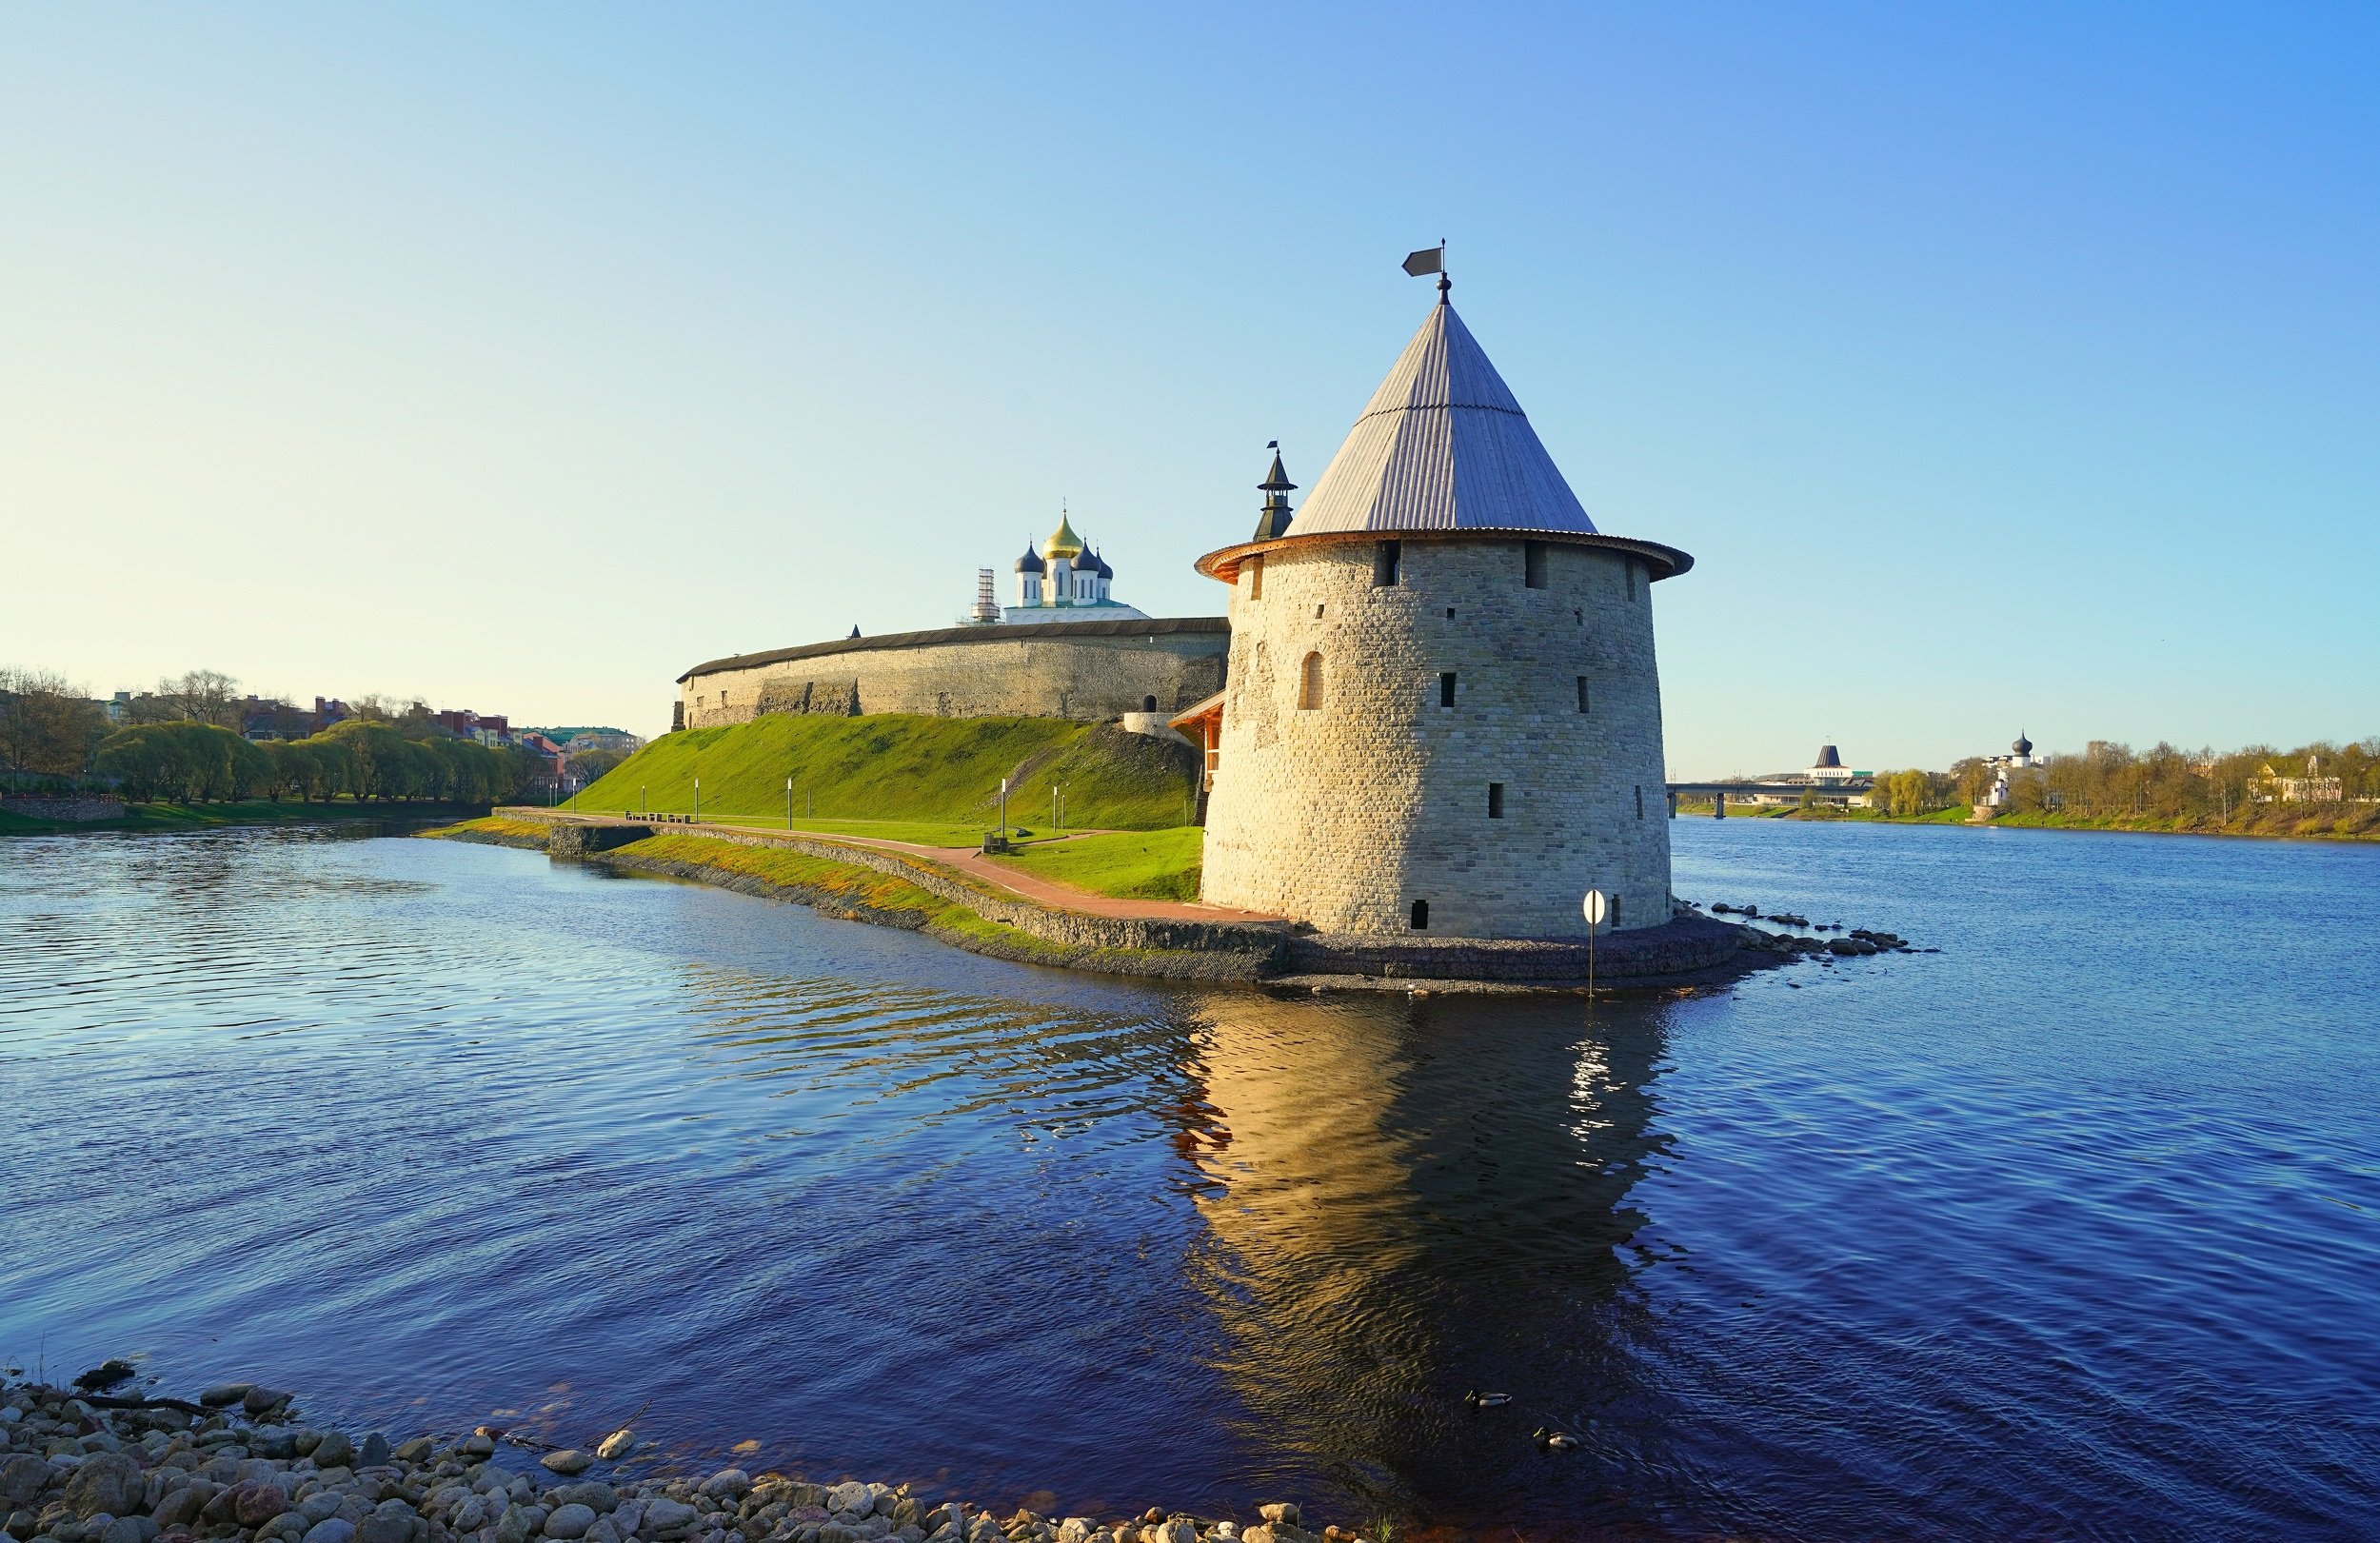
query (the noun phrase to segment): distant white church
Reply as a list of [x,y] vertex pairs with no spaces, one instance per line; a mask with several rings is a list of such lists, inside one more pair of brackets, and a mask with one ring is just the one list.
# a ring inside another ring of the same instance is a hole
[[2009,755],[1985,758],[1984,766],[1993,773],[1993,783],[1971,812],[1971,820],[1985,821],[2010,806],[2013,797],[2009,775],[2012,770],[2026,770],[2042,764],[2033,755],[2033,744],[2021,730],[2019,736],[2013,742]]
[[1069,515],[1061,511],[1061,524],[1036,548],[1030,545],[1013,564],[1016,584],[1014,603],[1002,608],[994,602],[992,569],[982,570],[977,600],[970,620],[981,624],[1144,620],[1147,614],[1111,598],[1112,567],[1073,530]]

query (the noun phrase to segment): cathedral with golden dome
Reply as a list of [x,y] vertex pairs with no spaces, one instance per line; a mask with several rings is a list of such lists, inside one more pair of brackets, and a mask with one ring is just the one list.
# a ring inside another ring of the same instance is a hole
[[1143,619],[1145,613],[1111,598],[1112,567],[1074,531],[1069,515],[1061,509],[1061,524],[1037,546],[1030,544],[1013,565],[1016,583],[1015,603],[1002,609],[997,620],[1005,624]]

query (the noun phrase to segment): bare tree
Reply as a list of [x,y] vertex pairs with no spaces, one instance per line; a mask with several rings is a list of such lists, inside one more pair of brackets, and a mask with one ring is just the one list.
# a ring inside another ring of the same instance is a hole
[[84,690],[54,673],[25,668],[0,667],[0,761],[11,773],[74,777],[86,770],[92,747],[105,724],[104,715]]
[[199,669],[187,672],[180,678],[160,681],[157,695],[178,718],[237,730],[237,681],[217,671]]

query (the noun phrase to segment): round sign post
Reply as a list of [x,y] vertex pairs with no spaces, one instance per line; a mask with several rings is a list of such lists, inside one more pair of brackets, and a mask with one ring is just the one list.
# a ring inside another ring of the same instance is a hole
[[1588,928],[1589,954],[1588,995],[1591,1002],[1594,995],[1595,964],[1595,937],[1597,927],[1606,920],[1610,913],[1609,898],[1599,889],[1590,888],[1583,897],[1582,909]]

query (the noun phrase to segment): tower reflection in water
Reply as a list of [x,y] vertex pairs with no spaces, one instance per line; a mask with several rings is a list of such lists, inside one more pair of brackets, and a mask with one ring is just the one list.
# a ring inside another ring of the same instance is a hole
[[[1634,1351],[1650,1326],[1630,1281],[1653,1256],[1630,1190],[1665,1151],[1653,1086],[1663,1058],[1666,1005],[1488,997],[1279,999],[1249,994],[1212,999],[1193,1054],[1205,1106],[1184,1129],[1209,1239],[1188,1266],[1224,1328],[1221,1370],[1245,1407],[1247,1447],[1277,1453],[1282,1479],[1322,1473],[1377,1514],[1467,1528],[1488,1522],[1625,1523],[1657,1503],[1661,1423]],[[1542,1423],[1585,1435],[1581,1453],[1549,1456],[1529,1436]],[[1510,1406],[1476,1411],[1462,1400],[1469,1389],[1511,1393]]]

